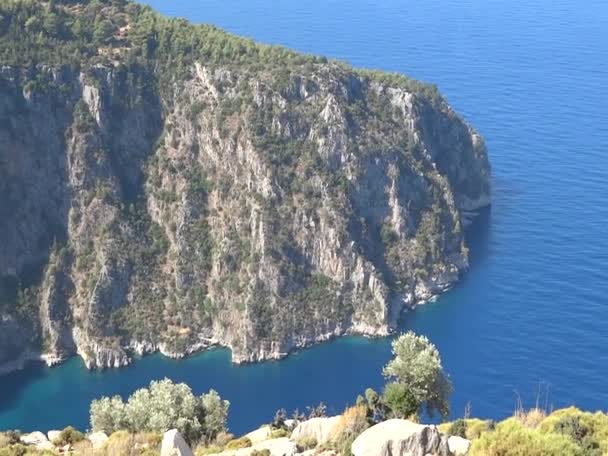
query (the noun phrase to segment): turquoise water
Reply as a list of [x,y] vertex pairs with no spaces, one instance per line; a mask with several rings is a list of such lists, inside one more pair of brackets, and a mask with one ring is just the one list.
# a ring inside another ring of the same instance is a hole
[[[407,316],[402,326],[428,335],[439,347],[455,386],[452,404],[455,417],[461,415],[468,400],[475,415],[497,418],[513,412],[517,393],[532,406],[539,386],[550,392],[541,399],[556,407],[573,404],[592,409],[608,409],[608,116],[608,1],[536,0],[509,2],[502,0],[426,0],[422,2],[387,0],[280,0],[152,0],[148,2],[165,13],[211,23],[258,40],[348,60],[355,65],[400,71],[437,84],[450,101],[487,139],[494,173],[494,206],[471,234],[473,266],[456,289]],[[128,369],[89,373],[77,358],[53,370],[36,366],[0,379],[0,428],[49,429],[72,424],[86,429],[89,400],[103,394],[130,394],[134,389],[164,376],[189,383],[198,393],[213,387],[232,402],[230,426],[237,434],[271,418],[278,407],[298,408],[324,401],[337,413],[368,386],[381,386],[380,369],[390,357],[390,341],[346,338],[301,352],[282,362],[242,367],[231,367],[227,350],[218,350],[178,362],[151,355]]]

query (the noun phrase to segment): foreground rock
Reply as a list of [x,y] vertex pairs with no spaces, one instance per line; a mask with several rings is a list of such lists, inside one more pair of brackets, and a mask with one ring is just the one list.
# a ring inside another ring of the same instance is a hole
[[352,446],[352,452],[354,456],[424,456],[429,455],[450,456],[447,437],[441,434],[435,426],[429,426],[415,423],[405,420],[393,419],[375,425],[363,432],[354,442]]
[[448,444],[450,452],[455,456],[463,456],[467,455],[471,445],[471,441],[468,440],[459,436],[450,436],[448,440]]
[[335,416],[333,417],[322,417],[312,418],[297,425],[292,433],[291,438],[294,441],[298,441],[305,438],[313,438],[318,444],[322,444],[328,441],[331,437],[340,419],[340,416]]
[[39,450],[50,450],[54,449],[54,445],[48,440],[46,435],[41,432],[37,431],[27,434],[23,435],[19,438],[21,442],[27,445],[35,446]]
[[267,440],[271,437],[272,430],[269,425],[265,425],[256,430],[244,435],[254,444]]
[[271,456],[293,456],[297,454],[297,446],[295,442],[286,437],[281,438],[271,439],[259,442],[249,447],[245,448],[230,450],[226,450],[211,456],[250,456],[253,452],[258,453],[267,449]]
[[194,454],[181,435],[176,429],[172,430],[168,431],[163,435],[161,450],[161,456],[194,456]]
[[52,442],[53,442],[60,437],[61,433],[61,431],[59,430],[51,430],[47,432],[48,440]]
[[108,435],[103,432],[99,431],[100,432],[94,432],[87,436],[88,440],[91,442],[93,449],[98,449],[102,448],[105,443],[108,439]]

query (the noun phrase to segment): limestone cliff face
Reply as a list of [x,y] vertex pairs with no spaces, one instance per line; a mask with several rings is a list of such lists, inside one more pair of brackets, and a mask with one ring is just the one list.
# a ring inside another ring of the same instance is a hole
[[217,343],[232,348],[235,363],[282,357],[292,349],[346,333],[385,335],[394,329],[401,310],[447,289],[467,266],[467,250],[462,231],[469,212],[490,203],[490,171],[484,143],[480,136],[450,109],[447,103],[332,63],[317,64],[286,74],[199,62],[161,91],[147,71],[114,65],[85,68],[39,66],[28,70],[5,66],[0,71],[0,276],[5,301],[0,307],[0,365],[43,354],[50,363],[78,353],[90,368],[127,365],[132,354],[159,350],[175,358]]

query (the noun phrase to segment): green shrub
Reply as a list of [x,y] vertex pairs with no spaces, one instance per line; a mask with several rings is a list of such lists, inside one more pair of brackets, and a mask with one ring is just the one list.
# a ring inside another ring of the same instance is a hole
[[273,439],[277,438],[288,437],[289,436],[289,432],[285,429],[283,428],[279,428],[281,429],[276,429],[271,432],[270,438]]
[[301,452],[312,449],[317,447],[318,443],[316,439],[313,437],[306,437],[299,439],[296,443],[298,451],[299,452]]
[[467,427],[466,439],[473,440],[479,438],[482,434],[482,433],[490,431],[494,429],[496,425],[494,421],[490,420],[472,419],[466,419]]
[[467,437],[467,424],[466,420],[462,419],[457,419],[459,420],[454,421],[451,425],[447,431],[447,434],[454,436],[459,436],[465,438]]
[[417,413],[420,403],[414,396],[410,389],[405,385],[397,382],[393,382],[386,385],[382,400],[385,405],[388,409],[391,416],[395,418],[405,419]]
[[72,445],[85,439],[85,435],[74,428],[69,426],[62,430],[60,434],[53,442],[54,445],[62,447],[68,444]]
[[247,437],[241,437],[241,438],[230,440],[232,441],[228,442],[225,448],[227,450],[233,450],[250,447],[252,444],[251,440]]
[[543,420],[538,427],[541,433],[556,433],[568,436],[570,438],[582,448],[586,455],[594,456],[598,454],[608,454],[608,415],[600,412],[594,413],[584,412],[574,407],[557,410]]
[[582,450],[569,438],[559,434],[544,434],[535,429],[530,429],[513,417],[498,424],[494,431],[483,433],[480,438],[474,441],[470,451],[470,456],[584,456]]
[[268,449],[264,449],[260,450],[253,450],[250,454],[250,456],[270,456],[271,454],[270,450]]

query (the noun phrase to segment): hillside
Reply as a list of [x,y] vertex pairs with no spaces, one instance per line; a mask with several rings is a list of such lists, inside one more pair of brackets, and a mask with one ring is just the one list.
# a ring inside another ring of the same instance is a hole
[[159,350],[175,358],[218,343],[231,348],[235,363],[280,358],[293,349],[345,333],[385,335],[393,329],[402,310],[447,289],[469,264],[463,229],[471,211],[490,203],[490,169],[483,139],[452,110],[435,88],[398,75],[353,69],[348,65],[238,38],[213,27],[164,18],[148,8],[121,0],[65,1],[6,0],[0,6],[0,358],[0,371],[17,368],[24,360],[43,357],[50,365],[78,352],[90,368],[126,365],[133,355]]

